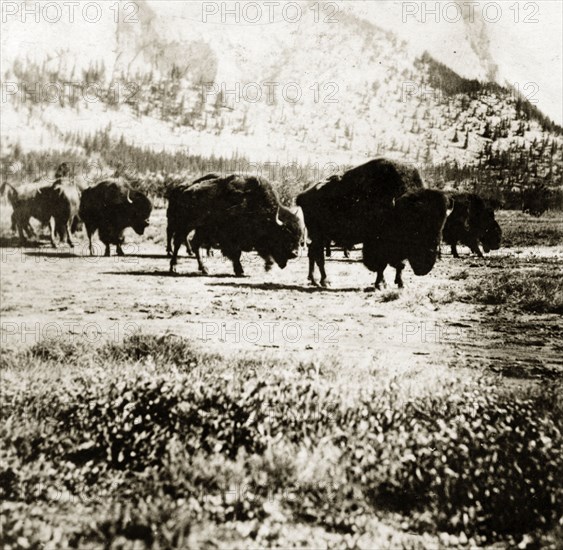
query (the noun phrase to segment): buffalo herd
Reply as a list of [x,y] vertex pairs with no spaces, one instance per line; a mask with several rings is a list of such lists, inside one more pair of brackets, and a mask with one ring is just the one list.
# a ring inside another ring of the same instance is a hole
[[[334,243],[346,251],[361,243],[364,265],[376,274],[375,289],[384,283],[383,272],[388,265],[396,270],[395,283],[401,288],[403,284],[401,275],[407,261],[416,275],[425,275],[430,272],[439,256],[442,239],[450,247],[454,257],[458,258],[457,243],[468,246],[472,252],[482,257],[481,245],[485,252],[499,248],[502,234],[494,214],[496,205],[473,193],[447,193],[426,188],[418,170],[411,165],[393,160],[378,158],[311,186],[296,197],[294,209],[282,205],[272,185],[263,177],[248,175],[220,176],[212,173],[191,182],[175,185],[167,191],[167,253],[170,257],[170,271],[175,273],[180,248],[184,245],[195,254],[200,272],[208,274],[200,248],[217,248],[232,262],[235,275],[242,276],[241,252],[255,251],[264,259],[266,271],[276,264],[283,269],[308,243],[309,281],[312,285],[329,286],[325,266],[325,253]],[[97,230],[105,248],[105,255],[110,256],[110,246],[115,244],[117,255],[123,255],[124,230],[130,227],[141,236],[149,224],[152,207],[150,199],[121,178],[110,178],[83,189],[69,183],[69,167],[63,162],[56,171],[54,181],[48,185],[25,184],[16,188],[7,183],[2,186],[13,208],[12,223],[22,243],[35,234],[30,222],[32,217],[49,226],[51,243],[56,248],[55,235],[73,247],[71,235],[82,221],[88,234],[90,255],[94,255],[91,239]],[[316,280],[315,267],[320,271],[320,281]]]

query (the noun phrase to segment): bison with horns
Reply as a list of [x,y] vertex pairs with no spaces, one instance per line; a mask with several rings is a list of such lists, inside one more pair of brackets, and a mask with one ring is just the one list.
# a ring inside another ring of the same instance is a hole
[[207,275],[207,269],[203,263],[199,249],[203,242],[216,243],[224,255],[232,261],[235,275],[242,276],[244,272],[240,260],[242,251],[256,250],[265,261],[267,270],[275,261],[282,269],[292,259],[298,256],[302,230],[297,216],[287,208],[282,206],[270,183],[262,177],[235,175],[216,177],[209,175],[190,185],[178,186],[169,196],[167,235],[173,236],[174,243],[169,271],[175,272],[179,250],[189,233],[195,229],[191,245],[197,259],[200,271]]
[[142,235],[149,224],[149,219],[152,209],[152,203],[144,193],[132,189],[126,184],[117,180],[106,180],[84,190],[81,196],[79,214],[86,228],[89,240],[89,246],[90,254],[93,255],[92,236],[98,229],[100,240],[105,244],[105,256],[110,256],[110,244],[116,245],[118,255],[124,255],[122,245],[124,241],[123,234],[126,227],[132,227],[137,234]]

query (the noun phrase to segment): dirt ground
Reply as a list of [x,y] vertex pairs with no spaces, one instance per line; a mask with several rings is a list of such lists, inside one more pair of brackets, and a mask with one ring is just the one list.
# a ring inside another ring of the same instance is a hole
[[336,356],[352,366],[392,365],[397,374],[434,365],[495,371],[516,379],[558,376],[563,372],[563,328],[559,315],[523,314],[503,307],[476,305],[463,298],[464,290],[479,279],[515,266],[532,270],[555,260],[558,269],[563,269],[563,246],[506,248],[493,252],[483,261],[462,248],[463,257],[456,261],[444,246],[442,258],[427,277],[416,277],[408,267],[404,273],[405,289],[397,291],[393,283],[394,270],[387,268],[387,290],[368,293],[363,289],[373,284],[375,276],[360,263],[361,252],[356,250],[348,261],[338,249],[326,263],[332,288],[319,290],[308,285],[306,253],[283,269],[265,273],[262,260],[255,254],[243,254],[244,278],[233,277],[231,264],[217,252],[206,260],[211,275],[199,275],[195,258],[181,257],[177,276],[168,275],[169,262],[164,253],[164,209],[154,210],[147,236],[141,238],[127,230],[127,257],[89,257],[85,235],[78,233],[74,250],[62,245],[55,251],[43,240],[40,246],[24,248],[11,246],[4,208],[2,213],[1,286],[2,347],[9,348],[28,346],[44,338],[83,339],[94,344],[103,339],[119,340],[135,330],[155,334],[170,333],[188,338],[214,351],[227,354],[242,351],[295,356],[296,360],[308,362]]

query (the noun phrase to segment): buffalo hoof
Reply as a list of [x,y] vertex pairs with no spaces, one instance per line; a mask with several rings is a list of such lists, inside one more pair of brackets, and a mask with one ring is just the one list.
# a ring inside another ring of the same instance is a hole
[[378,288],[374,286],[368,286],[370,287],[366,287],[362,290],[366,293],[372,293],[379,289]]
[[316,279],[309,277],[308,279],[309,285],[313,286],[318,287],[320,286]]
[[320,286],[324,288],[329,288],[330,286],[330,282],[326,279],[322,280],[321,279]]
[[205,276],[209,275],[209,272],[207,268],[205,267],[204,267],[200,269],[202,275],[207,275]]

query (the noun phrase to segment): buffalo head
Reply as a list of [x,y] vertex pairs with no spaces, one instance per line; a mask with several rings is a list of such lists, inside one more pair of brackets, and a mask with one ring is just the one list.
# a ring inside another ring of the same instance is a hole
[[149,220],[152,209],[152,203],[143,193],[135,191],[129,191],[127,195],[127,201],[131,209],[131,226],[137,234],[142,235],[149,224]]
[[429,273],[434,266],[438,255],[438,244],[428,243],[419,243],[419,247],[410,251],[407,258],[414,273],[418,276],[423,276]]
[[502,236],[502,231],[499,225],[494,218],[494,215],[491,211],[491,216],[488,222],[484,232],[480,239],[481,243],[483,247],[484,251],[488,253],[491,250],[498,250],[500,247]]
[[289,260],[294,259],[298,257],[302,235],[302,228],[298,217],[288,209],[283,207],[279,207],[272,225],[272,234],[268,252],[281,269],[285,268]]
[[405,256],[416,276],[421,276],[428,274],[434,266],[438,255],[442,230],[448,213],[453,207],[452,200],[439,191],[431,190],[424,190],[408,194],[398,200],[398,214],[395,231],[402,235],[402,242],[405,247]]

